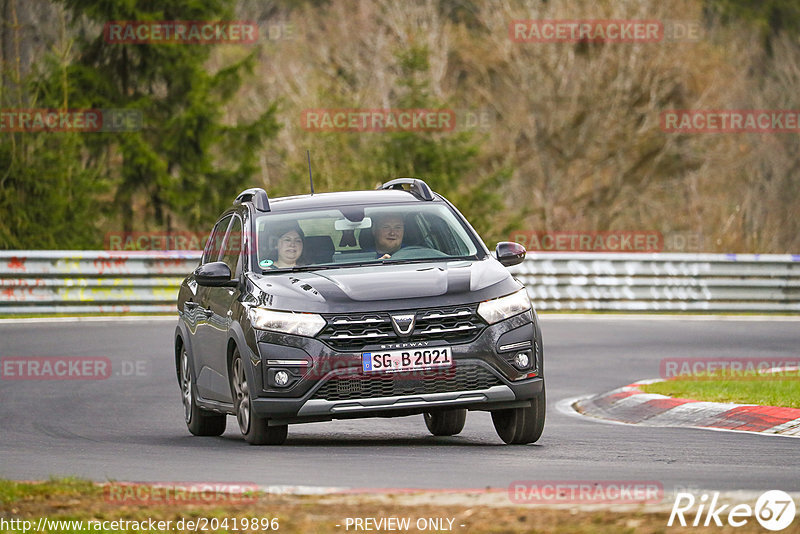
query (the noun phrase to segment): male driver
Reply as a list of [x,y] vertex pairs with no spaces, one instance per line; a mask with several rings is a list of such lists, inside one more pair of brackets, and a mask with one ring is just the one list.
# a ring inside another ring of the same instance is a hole
[[376,218],[372,230],[374,238],[376,251],[380,259],[387,259],[401,248],[404,234],[404,220],[400,215],[388,214]]

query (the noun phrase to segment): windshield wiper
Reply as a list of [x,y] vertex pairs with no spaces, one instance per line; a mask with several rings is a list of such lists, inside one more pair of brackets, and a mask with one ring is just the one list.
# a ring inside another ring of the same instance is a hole
[[367,266],[376,266],[386,264],[394,264],[392,265],[405,264],[449,261],[465,261],[469,260],[473,261],[478,260],[477,254],[469,256],[439,257],[421,258],[395,259],[388,258],[384,260],[378,259],[366,261],[316,265],[299,266],[291,268],[262,270],[262,274],[281,273],[303,272],[320,270]]
[[332,269],[339,268],[339,265],[329,264],[325,264],[323,265],[314,265],[298,266],[290,268],[282,268],[274,269],[262,270],[262,274],[283,273],[301,272],[328,269]]
[[373,260],[368,262],[364,262],[341,264],[343,266],[360,266],[375,265],[390,264],[394,265],[436,262],[469,261],[474,261],[478,260],[477,255],[472,255],[470,256],[438,257],[416,258],[393,259],[393,258]]
[[395,264],[410,263],[414,263],[437,262],[446,261],[448,262],[455,261],[478,260],[477,255],[471,255],[473,256],[441,257],[418,258],[398,259],[397,260],[390,258],[382,261],[382,263],[391,263]]

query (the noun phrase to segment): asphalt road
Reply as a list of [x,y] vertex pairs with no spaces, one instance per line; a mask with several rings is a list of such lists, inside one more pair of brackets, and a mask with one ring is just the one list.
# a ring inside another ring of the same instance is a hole
[[185,427],[171,349],[175,321],[30,323],[0,323],[0,356],[101,356],[112,360],[112,376],[105,380],[73,381],[0,380],[0,477],[25,480],[72,475],[98,480],[250,482],[265,485],[294,485],[367,488],[505,488],[515,480],[641,480],[662,482],[665,490],[680,488],[731,490],[800,490],[800,443],[797,439],[706,430],[641,427],[604,423],[560,412],[555,405],[564,399],[606,391],[640,379],[659,376],[659,361],[665,357],[796,357],[800,348],[800,322],[779,320],[662,320],[542,316],[549,411],[544,433],[537,445],[506,447],[495,434],[489,413],[470,412],[463,434],[449,438],[430,437],[420,416],[392,419],[371,419],[290,426],[288,442],[282,447],[251,447],[241,437],[233,417],[228,418],[228,431],[220,438],[193,438]]

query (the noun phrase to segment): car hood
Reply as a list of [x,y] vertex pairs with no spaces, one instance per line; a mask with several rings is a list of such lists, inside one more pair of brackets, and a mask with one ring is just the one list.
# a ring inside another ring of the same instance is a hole
[[256,304],[275,309],[322,312],[363,311],[413,308],[459,304],[477,302],[511,293],[520,287],[505,267],[492,258],[478,261],[460,261],[377,265],[301,272],[252,275],[250,279],[254,286],[252,294]]

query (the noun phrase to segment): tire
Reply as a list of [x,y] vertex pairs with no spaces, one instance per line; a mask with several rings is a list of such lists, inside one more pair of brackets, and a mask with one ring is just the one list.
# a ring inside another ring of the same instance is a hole
[[492,420],[498,436],[507,444],[527,444],[536,442],[541,437],[545,421],[545,414],[546,398],[544,388],[537,398],[532,399],[530,407],[492,411]]
[[246,441],[252,445],[280,445],[286,440],[288,433],[288,425],[269,426],[266,418],[259,417],[253,412],[252,400],[243,362],[238,349],[234,350],[230,376],[236,416],[240,430]]
[[226,428],[227,415],[207,411],[198,407],[196,403],[196,387],[192,375],[188,352],[184,346],[181,350],[180,363],[180,384],[184,407],[185,421],[190,432],[197,436],[219,436],[223,434]]
[[455,435],[461,432],[465,425],[467,409],[452,409],[454,410],[439,411],[424,414],[425,424],[432,435],[437,436],[450,436]]

